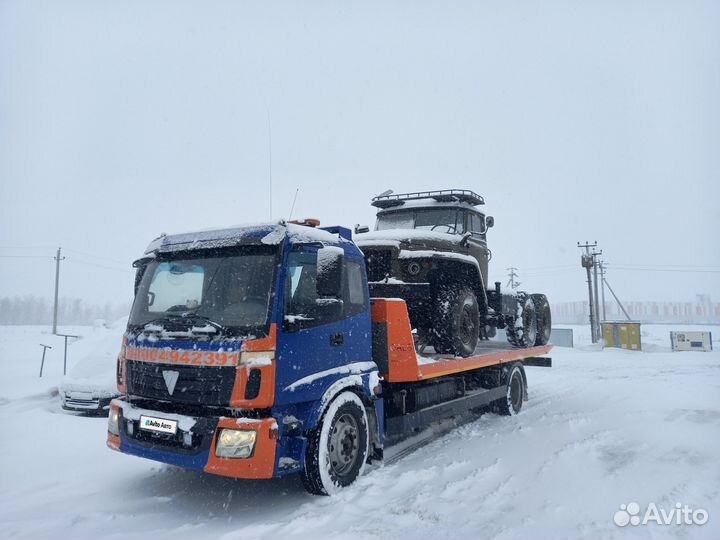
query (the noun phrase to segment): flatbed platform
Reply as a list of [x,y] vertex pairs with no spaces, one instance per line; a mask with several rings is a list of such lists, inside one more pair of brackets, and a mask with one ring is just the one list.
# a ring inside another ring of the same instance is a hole
[[418,380],[423,380],[499,364],[525,360],[546,355],[552,349],[552,345],[548,345],[529,348],[514,348],[509,345],[504,348],[497,346],[487,346],[497,342],[484,342],[482,346],[477,347],[473,356],[463,358],[445,355],[430,354],[418,354]]
[[473,355],[465,358],[441,354],[417,354],[405,302],[400,299],[372,299],[373,343],[374,358],[387,382],[414,382],[436,378],[486,367],[519,361],[528,362],[548,354],[552,348],[552,344],[528,348],[516,348],[507,343],[496,341],[484,341],[480,342]]

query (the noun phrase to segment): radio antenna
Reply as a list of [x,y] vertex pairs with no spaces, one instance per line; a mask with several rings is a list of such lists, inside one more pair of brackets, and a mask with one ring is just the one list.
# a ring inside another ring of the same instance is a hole
[[272,221],[273,202],[273,182],[272,159],[272,138],[271,121],[270,116],[269,109],[266,109],[267,120],[268,134],[268,158],[269,180],[270,213],[269,219]]
[[299,190],[299,186],[296,190],[291,207],[288,219],[289,222],[292,218],[292,217],[296,202]]

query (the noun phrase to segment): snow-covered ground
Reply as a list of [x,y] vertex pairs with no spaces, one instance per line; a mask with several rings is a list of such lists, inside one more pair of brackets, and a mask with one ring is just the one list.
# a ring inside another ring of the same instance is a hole
[[[530,399],[519,416],[508,418],[489,414],[442,437],[392,465],[374,469],[338,496],[327,498],[307,496],[296,478],[265,482],[237,481],[190,472],[110,451],[105,447],[106,419],[62,413],[55,388],[62,378],[62,341],[38,327],[0,327],[0,538],[139,538],[307,539],[330,538],[720,538],[720,327],[713,327],[714,352],[670,353],[668,331],[690,327],[648,326],[643,328],[644,353],[613,349],[597,350],[587,344],[586,329],[576,327],[576,349],[554,349],[554,368],[528,368]],[[709,512],[709,521],[703,525],[615,525],[612,518],[622,504],[639,503],[642,512],[650,502],[669,512],[678,503]],[[114,329],[67,328],[85,337],[69,346],[69,368],[99,344],[108,342]],[[44,377],[39,380],[40,342],[55,346],[47,358]]]

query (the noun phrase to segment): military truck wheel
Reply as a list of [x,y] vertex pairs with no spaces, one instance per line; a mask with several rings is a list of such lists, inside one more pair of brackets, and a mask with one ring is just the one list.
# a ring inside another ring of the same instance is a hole
[[439,289],[435,302],[434,316],[433,345],[437,352],[443,354],[453,354],[458,356],[467,357],[474,353],[479,337],[479,309],[477,299],[473,291],[467,287],[454,288],[449,286],[444,286]]
[[346,391],[339,394],[328,407],[316,429],[309,433],[304,468],[302,474],[303,485],[309,493],[320,495],[330,495],[351,484],[362,474],[369,451],[369,434],[367,413],[361,399],[354,392]]
[[543,294],[532,294],[531,297],[535,305],[536,316],[537,320],[537,335],[535,341],[535,345],[538,346],[546,345],[550,339],[552,322],[550,306],[546,296]]
[[517,295],[517,308],[515,316],[509,321],[506,330],[507,339],[513,346],[525,348],[534,346],[537,338],[537,320],[535,306],[531,295],[522,292]]

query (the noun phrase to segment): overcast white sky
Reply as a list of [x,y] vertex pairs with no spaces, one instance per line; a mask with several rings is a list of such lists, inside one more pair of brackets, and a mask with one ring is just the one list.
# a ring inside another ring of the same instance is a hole
[[[703,291],[720,297],[720,2],[481,2],[145,2],[0,0],[0,296],[22,294],[53,295],[54,248],[65,249],[61,293],[94,302],[129,301],[132,293],[131,261],[160,233],[287,217],[296,188],[300,188],[295,215],[318,217],[325,224],[373,223],[375,217],[368,200],[378,192],[458,187],[482,193],[497,222],[488,239],[494,254],[490,278],[506,281],[505,267],[518,266],[524,288],[547,292],[553,301],[584,299],[586,290],[576,241],[598,240],[610,265],[652,266],[649,270],[611,270],[608,279],[622,298],[683,300]],[[272,143],[272,190],[270,184],[270,139]]]

